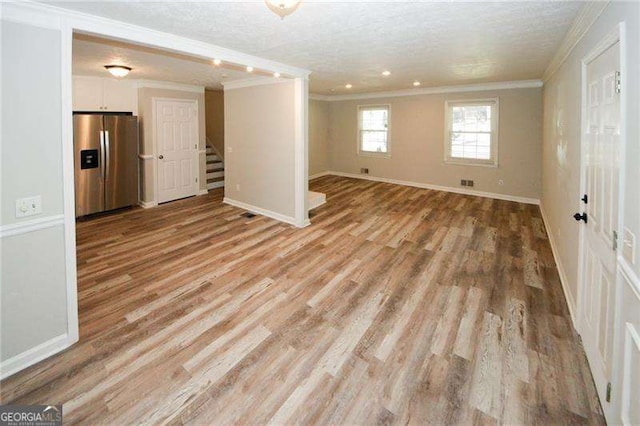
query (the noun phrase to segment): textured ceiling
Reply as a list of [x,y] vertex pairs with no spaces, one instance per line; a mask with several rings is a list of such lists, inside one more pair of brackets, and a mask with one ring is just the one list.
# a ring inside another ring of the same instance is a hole
[[102,76],[109,76],[108,72],[103,66],[111,64],[127,65],[133,69],[127,78],[163,81],[202,86],[213,89],[222,89],[221,82],[248,78],[249,74],[245,70],[241,70],[215,66],[209,61],[184,55],[180,55],[136,45],[83,35],[75,34],[73,44],[73,73],[77,75]]
[[[346,93],[345,83],[353,83],[352,93],[409,88],[414,80],[420,80],[423,87],[540,78],[583,4],[579,2],[558,1],[458,2],[315,2],[305,0],[296,12],[282,20],[266,8],[264,2],[151,2],[147,1],[125,2],[54,2],[59,6],[135,24],[207,42],[265,58],[312,70],[311,91],[317,93]],[[387,68],[392,76],[382,77],[380,73]]]

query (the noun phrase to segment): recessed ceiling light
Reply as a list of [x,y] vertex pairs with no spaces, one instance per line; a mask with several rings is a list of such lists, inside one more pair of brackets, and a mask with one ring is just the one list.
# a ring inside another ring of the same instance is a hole
[[104,67],[114,76],[117,77],[123,77],[127,75],[132,69],[132,68],[126,66],[120,65],[108,65]]
[[246,69],[247,72],[253,72],[254,68],[250,66],[247,66]]
[[413,86],[417,87],[421,85],[422,84],[418,81],[414,81],[413,84]]
[[352,84],[347,84],[346,83],[345,88],[350,89],[353,87]]
[[214,59],[213,61],[214,65],[218,66],[221,65],[222,61],[219,59]]
[[389,76],[390,76],[391,72],[387,70],[386,70],[382,72],[382,75],[386,77]]
[[274,72],[274,74],[273,74],[275,78],[278,78],[282,75],[278,72]]

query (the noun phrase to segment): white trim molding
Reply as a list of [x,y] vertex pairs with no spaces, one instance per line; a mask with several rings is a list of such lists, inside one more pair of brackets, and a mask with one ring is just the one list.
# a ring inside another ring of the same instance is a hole
[[0,226],[0,238],[4,238],[28,233],[32,232],[57,226],[64,225],[65,221],[65,217],[62,213],[58,215],[55,215],[38,218],[7,225]]
[[265,77],[256,77],[244,79],[237,80],[227,81],[221,83],[224,91],[250,87],[265,85],[276,84],[291,82],[291,79],[283,78],[268,77],[264,76]]
[[139,154],[138,157],[141,160],[145,161],[150,160],[152,160],[156,157],[152,154]]
[[258,207],[226,197],[223,198],[223,203],[257,214],[271,218],[291,225],[296,226],[296,220],[294,217],[288,216],[269,210]]
[[296,78],[294,81],[294,187],[294,207],[295,225],[300,228],[307,227],[310,223],[309,219],[307,195],[308,191],[308,110],[309,103],[308,96],[308,86],[309,82],[307,78]]
[[563,64],[580,41],[588,31],[603,11],[608,5],[610,1],[592,1],[585,2],[583,7],[574,20],[568,32],[543,75],[542,81],[547,82]]
[[559,275],[562,289],[565,296],[572,321],[574,329],[578,331],[578,326],[576,314],[577,312],[577,306],[574,298],[568,287],[568,279],[559,254],[559,248],[555,240],[551,231],[550,223],[543,204],[541,202],[540,207],[543,221],[554,259]]
[[512,89],[541,88],[543,84],[542,80],[520,80],[518,81],[508,81],[502,82],[443,86],[414,89],[408,89],[393,91],[384,91],[355,94],[333,95],[326,95],[312,94],[308,97],[313,100],[330,101],[360,100],[371,99],[378,99],[396,97],[413,96],[437,94],[476,92]]
[[139,203],[138,203],[141,207],[146,209],[151,208],[158,206],[158,203],[155,201],[148,201],[150,202],[139,200]]
[[454,193],[489,198],[506,201],[518,202],[527,204],[540,205],[539,199],[508,195],[467,189],[444,186],[418,182],[401,180],[348,173],[332,171],[329,171],[314,175],[314,179],[321,176],[331,175],[380,182],[420,188]]
[[185,92],[200,93],[204,93],[205,89],[204,86],[200,86],[178,83],[162,81],[150,80],[133,80],[133,86],[136,88],[150,88],[170,90],[180,91]]
[[78,340],[65,333],[44,342],[38,345],[12,357],[0,363],[0,381],[43,360],[69,347]]
[[313,180],[318,178],[330,175],[332,175],[332,172],[328,171],[324,171],[324,172],[317,173],[309,176],[309,180]]

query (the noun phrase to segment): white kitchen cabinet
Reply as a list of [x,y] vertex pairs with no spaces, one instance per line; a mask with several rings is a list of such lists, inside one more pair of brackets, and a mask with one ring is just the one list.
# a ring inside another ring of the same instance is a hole
[[128,112],[137,113],[137,89],[131,81],[112,78],[106,78],[82,76],[74,76],[73,81],[73,107],[74,111],[85,111]]

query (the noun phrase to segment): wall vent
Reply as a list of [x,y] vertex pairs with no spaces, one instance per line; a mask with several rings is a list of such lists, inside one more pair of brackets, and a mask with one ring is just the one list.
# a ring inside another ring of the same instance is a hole
[[369,173],[369,169],[367,168],[361,168],[360,171],[361,174],[367,174]]

